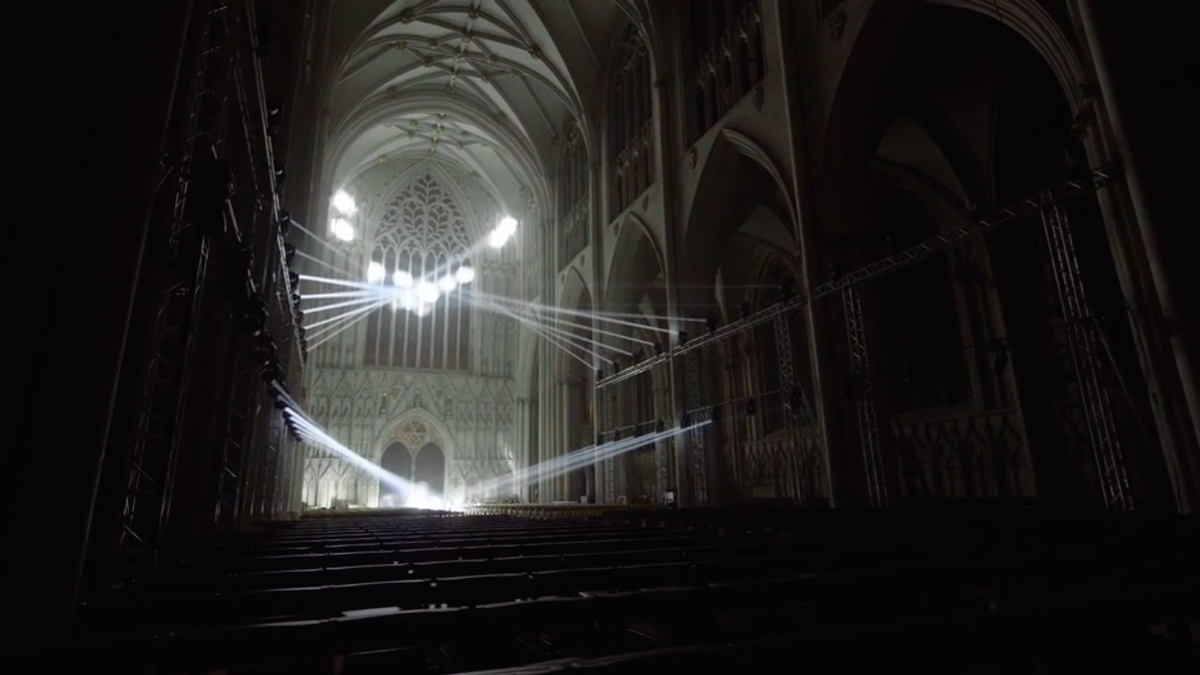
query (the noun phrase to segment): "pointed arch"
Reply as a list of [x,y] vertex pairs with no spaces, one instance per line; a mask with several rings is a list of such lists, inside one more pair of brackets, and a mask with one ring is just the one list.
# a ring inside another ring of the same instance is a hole
[[686,210],[686,229],[679,269],[679,281],[684,304],[703,304],[704,299],[697,289],[713,283],[719,266],[723,243],[729,240],[755,209],[765,206],[789,220],[787,229],[792,239],[797,239],[798,223],[793,214],[791,192],[778,165],[761,145],[745,134],[729,129],[722,129],[705,158],[689,204]]
[[431,412],[423,408],[415,408],[406,411],[393,422],[384,426],[373,442],[374,453],[371,459],[378,464],[387,445],[394,439],[399,439],[405,424],[414,421],[420,421],[431,432],[429,438],[435,439],[445,456],[448,473],[453,468],[456,455],[456,441],[450,430],[440,418]]
[[650,290],[653,283],[665,270],[663,255],[651,229],[639,217],[628,213],[620,224],[616,241],[608,268],[602,306],[612,311],[633,312],[632,305],[636,305],[644,293]]

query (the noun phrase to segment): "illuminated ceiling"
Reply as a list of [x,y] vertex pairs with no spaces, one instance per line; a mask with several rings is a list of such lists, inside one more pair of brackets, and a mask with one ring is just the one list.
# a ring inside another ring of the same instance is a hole
[[580,117],[587,126],[585,111],[594,104],[597,76],[624,16],[637,13],[639,3],[625,0],[406,0],[395,2],[353,1],[334,5],[329,41],[336,58],[336,70],[326,109],[328,130],[326,185],[331,191],[379,162],[410,162],[434,156],[478,175],[504,204],[519,205],[523,188],[545,197],[556,137],[569,116]]

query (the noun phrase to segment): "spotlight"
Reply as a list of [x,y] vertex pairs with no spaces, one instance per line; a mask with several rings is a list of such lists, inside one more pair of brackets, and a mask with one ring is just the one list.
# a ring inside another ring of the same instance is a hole
[[757,407],[755,399],[750,399],[746,401],[745,408],[745,416],[755,416],[757,411]]
[[798,388],[794,388],[789,391],[787,398],[787,404],[790,409],[795,410],[799,409],[801,400],[800,391]]
[[455,272],[455,278],[459,284],[467,284],[472,282],[475,278],[475,271],[468,261],[464,260],[459,268]]
[[381,263],[374,261],[370,261],[368,264],[366,274],[367,282],[373,284],[382,282],[386,275],[384,267]]
[[680,347],[686,344],[688,339],[688,335],[686,331],[678,331],[678,340]]
[[739,309],[740,317],[743,321],[749,319],[752,313],[752,305],[748,302],[744,301],[739,304]]
[[263,382],[270,383],[279,380],[282,376],[282,372],[278,362],[274,360],[272,360],[263,368],[261,376]]
[[707,329],[710,334],[714,333],[717,329],[719,324],[717,317],[711,316],[707,320]]
[[264,334],[259,336],[257,345],[255,349],[255,355],[261,363],[266,363],[270,361],[276,352],[277,348],[273,340],[269,335]]
[[654,345],[655,356],[662,356],[665,351],[664,345],[660,342],[656,341]]

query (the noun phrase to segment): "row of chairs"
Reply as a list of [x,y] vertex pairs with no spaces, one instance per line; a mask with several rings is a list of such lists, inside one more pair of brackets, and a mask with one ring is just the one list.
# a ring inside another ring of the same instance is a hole
[[[1037,607],[1056,612],[1096,599],[1100,612],[1141,602],[1137,622],[1189,615],[1197,606],[1199,557],[1186,544],[1196,525],[1147,519],[1048,519],[1034,514],[930,517],[894,512],[839,514],[824,512],[628,512],[595,517],[531,519],[462,516],[359,518],[309,520],[220,540],[188,557],[150,596],[128,596],[92,606],[81,657],[91,665],[119,663],[127,673],[154,665],[157,672],[346,673],[401,669],[412,672],[446,672],[505,667],[641,669],[671,653],[684,664],[691,649],[716,642],[730,647],[711,656],[713,663],[772,634],[805,640],[948,621],[1005,621]],[[378,550],[329,551],[331,547],[368,541],[387,541]],[[1103,614],[1074,615],[1071,621],[1100,625]]]

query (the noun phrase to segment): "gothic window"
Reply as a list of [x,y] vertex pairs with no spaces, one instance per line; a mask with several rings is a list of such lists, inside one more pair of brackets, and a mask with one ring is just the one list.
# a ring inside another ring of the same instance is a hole
[[761,81],[766,72],[760,14],[758,0],[708,0],[704,2],[684,3],[685,38],[689,48],[684,52],[690,60],[684,70],[694,74],[687,82],[687,95],[690,105],[688,126],[689,140],[693,142],[708,130]]
[[[433,282],[467,260],[471,239],[462,213],[450,196],[432,176],[426,175],[402,190],[383,211],[372,248],[371,263],[382,267],[384,283],[390,283],[399,275]],[[366,365],[397,368],[463,371],[469,367],[470,308],[457,287],[420,311],[412,311],[401,306],[386,305],[370,314],[367,324],[364,361]]]
[[614,216],[635,200],[653,181],[653,136],[650,67],[646,45],[635,25],[630,22],[623,31],[620,43],[620,49],[611,78],[609,121],[613,175],[611,212]]
[[588,163],[586,147],[577,124],[573,118],[568,124],[564,136],[564,143],[558,175],[558,217],[564,232],[560,240],[560,265],[564,265],[581,252],[588,242],[588,177]]

